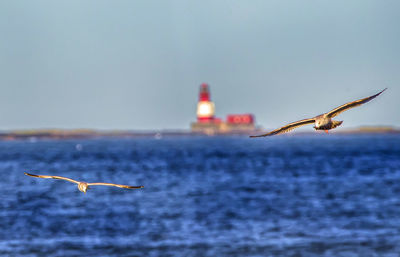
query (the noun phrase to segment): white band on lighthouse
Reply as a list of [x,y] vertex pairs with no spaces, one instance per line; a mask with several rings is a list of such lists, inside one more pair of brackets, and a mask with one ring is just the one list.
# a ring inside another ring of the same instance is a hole
[[209,101],[199,101],[197,107],[197,116],[203,118],[210,117],[210,118],[214,116],[215,108],[214,103]]

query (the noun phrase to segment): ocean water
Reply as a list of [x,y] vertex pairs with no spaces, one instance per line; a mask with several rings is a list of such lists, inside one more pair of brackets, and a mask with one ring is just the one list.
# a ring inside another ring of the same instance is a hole
[[[0,256],[386,256],[400,256],[400,135],[319,135],[315,136],[288,136],[254,139],[239,136],[231,137],[181,137],[157,139],[70,140],[50,141],[20,141],[0,142]],[[65,181],[33,178],[23,175],[24,171],[39,174],[53,174],[91,182],[96,181],[143,185],[144,189],[132,190],[100,186],[90,188],[86,194],[78,191],[76,185]]]

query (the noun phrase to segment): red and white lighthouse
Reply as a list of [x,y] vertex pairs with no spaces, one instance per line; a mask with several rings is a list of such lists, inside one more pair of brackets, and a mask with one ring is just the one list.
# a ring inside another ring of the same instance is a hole
[[200,85],[199,101],[197,105],[197,118],[198,122],[202,123],[205,122],[212,122],[214,119],[215,107],[214,103],[210,100],[210,93],[209,89],[208,84],[204,83]]
[[209,85],[205,83],[200,85],[199,99],[197,105],[197,122],[191,123],[191,131],[198,133],[198,132],[212,135],[218,133],[246,133],[255,129],[254,122],[254,115],[250,114],[232,114],[227,116],[227,120],[226,122],[219,118],[215,117],[215,104],[211,101],[210,94]]

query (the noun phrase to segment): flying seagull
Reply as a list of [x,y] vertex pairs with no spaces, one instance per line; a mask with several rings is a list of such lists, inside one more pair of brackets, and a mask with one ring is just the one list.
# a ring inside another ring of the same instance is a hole
[[99,185],[108,186],[113,186],[122,188],[135,189],[139,189],[144,187],[142,186],[131,186],[118,184],[108,183],[90,183],[79,181],[78,181],[68,178],[60,176],[40,175],[31,174],[24,172],[24,174],[30,176],[40,178],[48,178],[65,180],[70,182],[78,184],[78,189],[82,192],[86,193],[87,189],[89,189],[89,186],[95,186]]
[[334,109],[329,112],[319,115],[313,118],[305,119],[288,124],[282,127],[265,134],[253,136],[249,137],[260,137],[271,136],[280,134],[288,132],[298,127],[314,123],[315,130],[324,130],[327,134],[329,129],[333,129],[341,125],[343,121],[338,121],[332,120],[332,118],[347,110],[361,105],[368,102],[376,97],[386,90],[387,88],[378,93],[369,97],[368,97],[351,102],[342,105]]

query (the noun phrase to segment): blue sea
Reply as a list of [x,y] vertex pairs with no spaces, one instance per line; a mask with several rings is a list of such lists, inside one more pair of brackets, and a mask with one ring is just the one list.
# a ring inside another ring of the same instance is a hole
[[[123,139],[0,141],[0,256],[231,256],[400,256],[400,135],[319,135],[313,136],[285,136],[251,139],[244,136],[208,137],[187,137]],[[27,177],[24,173],[59,175],[90,182],[109,182],[133,185],[144,185],[143,189],[132,190],[100,186],[90,188],[86,194],[79,191],[76,185],[65,181]]]

